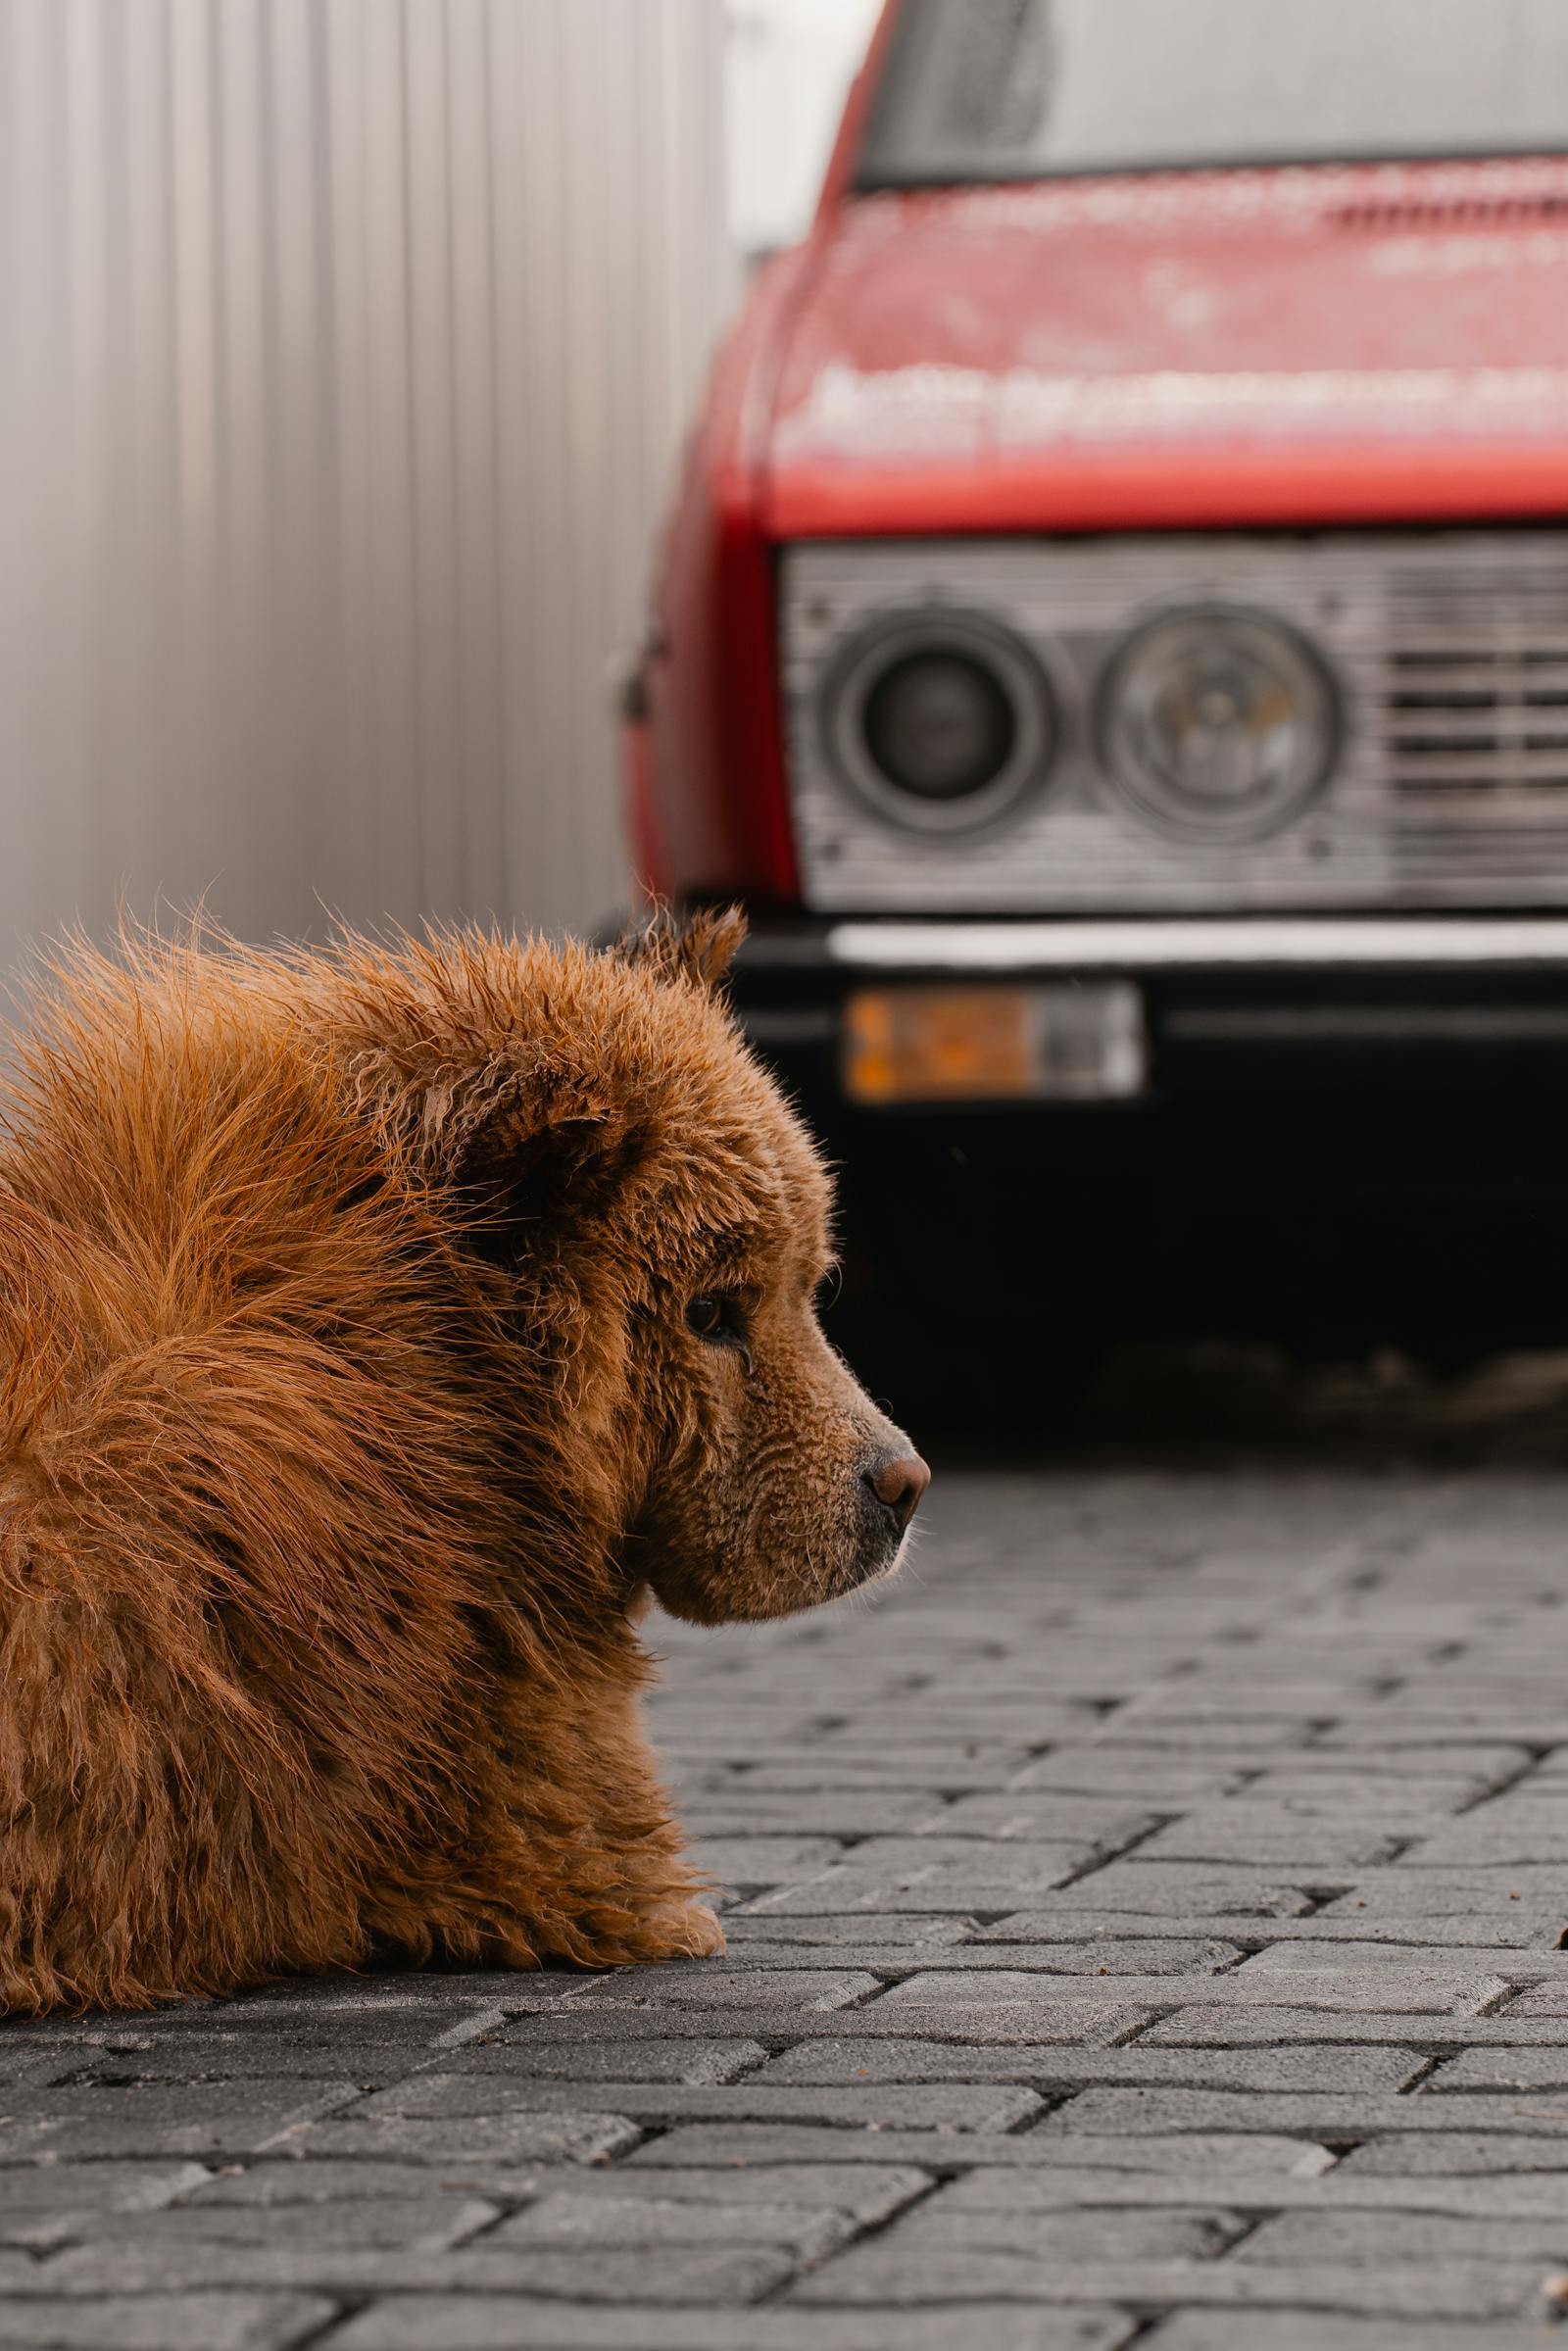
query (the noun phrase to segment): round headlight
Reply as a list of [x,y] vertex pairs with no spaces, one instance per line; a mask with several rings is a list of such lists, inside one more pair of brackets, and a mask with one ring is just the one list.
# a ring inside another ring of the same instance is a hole
[[1218,607],[1168,614],[1147,623],[1120,648],[1103,678],[1098,707],[1101,759],[1115,787],[1142,817],[1192,840],[1243,843],[1273,834],[1301,813],[1321,790],[1334,765],[1340,739],[1339,700],[1330,673],[1308,641],[1288,625],[1264,613]]
[[1012,813],[1043,782],[1054,758],[1059,731],[1054,695],[1038,661],[1019,638],[981,615],[941,612],[880,620],[856,638],[829,671],[820,701],[823,747],[840,783],[883,816],[922,832],[953,833],[988,826]]

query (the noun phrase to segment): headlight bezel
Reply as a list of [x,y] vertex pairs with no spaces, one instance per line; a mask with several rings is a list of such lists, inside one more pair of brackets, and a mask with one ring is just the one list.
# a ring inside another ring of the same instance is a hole
[[[860,626],[828,666],[816,693],[815,713],[820,745],[830,772],[844,792],[902,832],[929,839],[957,840],[990,833],[1009,824],[1042,798],[1059,766],[1066,731],[1062,692],[1037,648],[1013,629],[983,612],[935,604],[877,613]],[[874,690],[899,663],[922,654],[956,657],[983,668],[1007,701],[1014,735],[1006,758],[990,781],[953,798],[925,797],[899,782],[872,757],[865,716]]]
[[[1320,646],[1294,621],[1271,608],[1210,599],[1171,606],[1148,614],[1122,635],[1102,666],[1094,691],[1092,722],[1096,762],[1108,793],[1144,825],[1190,849],[1243,849],[1272,840],[1299,821],[1322,799],[1341,763],[1347,736],[1346,701],[1339,679]],[[1228,804],[1218,797],[1206,803],[1152,772],[1128,744],[1129,681],[1161,636],[1206,629],[1249,632],[1285,660],[1309,702],[1302,748],[1286,782],[1265,796]]]

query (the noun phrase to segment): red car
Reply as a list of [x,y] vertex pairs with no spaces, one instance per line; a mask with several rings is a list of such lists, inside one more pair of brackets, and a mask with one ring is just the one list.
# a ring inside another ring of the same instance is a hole
[[1568,5],[1530,0],[891,0],[849,106],[812,235],[765,269],[714,375],[662,561],[653,632],[628,707],[634,844],[647,885],[678,900],[744,898],[755,913],[737,1003],[846,1167],[851,1267],[881,1327],[982,1331],[997,1298],[1025,1299],[1057,1349],[1086,1324],[1301,1322],[1328,1338],[1560,1332],[1559,1236],[1568,1202]]

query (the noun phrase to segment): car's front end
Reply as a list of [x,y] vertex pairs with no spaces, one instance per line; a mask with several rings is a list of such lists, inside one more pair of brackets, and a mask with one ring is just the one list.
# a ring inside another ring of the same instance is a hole
[[[1263,1298],[1326,1325],[1561,1330],[1555,1246],[1568,1146],[1568,160],[1505,149],[1545,145],[1532,77],[1568,47],[1538,0],[1505,0],[1503,89],[1440,73],[1393,160],[1167,156],[1156,135],[1161,59],[1146,59],[1129,99],[1151,169],[1095,148],[1097,84],[1115,77],[1111,52],[1069,70],[1120,10],[1152,26],[1152,0],[1028,6],[910,0],[889,11],[811,245],[774,269],[723,369],[673,535],[641,726],[644,869],[676,896],[745,895],[757,920],[737,985],[742,1012],[846,1163],[852,1237],[865,1240],[886,1300],[917,1263],[950,1309],[1010,1281],[1055,1298],[1064,1324],[1144,1315],[1152,1298],[1234,1323]],[[1015,110],[1029,40],[1046,34],[1067,157],[937,174],[954,122],[1038,143]],[[1299,14],[1254,0],[1201,0],[1255,32],[1254,78]],[[1379,0],[1373,99],[1410,8]],[[987,24],[997,48],[983,87],[969,48]]]

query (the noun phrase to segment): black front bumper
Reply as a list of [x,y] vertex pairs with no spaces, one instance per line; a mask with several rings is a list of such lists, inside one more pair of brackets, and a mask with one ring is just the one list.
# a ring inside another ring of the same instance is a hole
[[[1561,1234],[1568,1202],[1568,919],[1446,917],[1041,923],[759,920],[735,970],[734,999],[745,1027],[796,1099],[839,1168],[851,1291],[886,1313],[915,1286],[954,1328],[974,1299],[1006,1296],[1099,1329],[1204,1328],[1260,1333],[1306,1326],[1337,1342],[1470,1329],[1486,1344],[1568,1336],[1568,1290]],[[1131,1102],[972,1103],[869,1108],[849,1101],[840,1072],[844,1004],[857,988],[1130,981],[1141,993],[1150,1047],[1148,1090]]]

